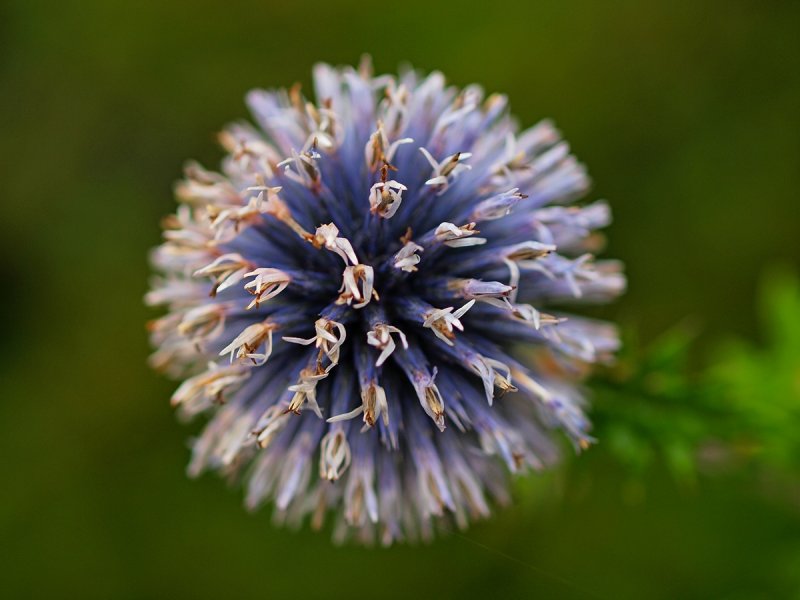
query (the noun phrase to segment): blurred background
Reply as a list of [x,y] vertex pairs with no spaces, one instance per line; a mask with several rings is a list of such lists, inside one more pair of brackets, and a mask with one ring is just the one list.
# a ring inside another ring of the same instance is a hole
[[[633,1],[362,2],[182,1],[139,2],[3,0],[0,4],[0,355],[0,466],[0,589],[5,598],[409,597],[586,598],[800,598],[800,210],[800,2]],[[167,401],[174,385],[147,369],[145,321],[155,315],[141,303],[148,283],[147,251],[159,241],[159,219],[174,209],[171,187],[189,157],[213,168],[222,156],[213,136],[226,122],[246,116],[242,95],[250,88],[309,84],[313,62],[355,63],[364,51],[372,54],[377,71],[393,71],[406,62],[426,71],[439,68],[456,85],[479,82],[489,91],[506,92],[523,126],[552,116],[596,181],[592,197],[609,198],[615,213],[607,254],[626,261],[631,290],[602,314],[623,324],[628,342],[619,366],[594,380],[598,445],[555,472],[519,481],[515,506],[468,530],[423,546],[376,549],[331,546],[328,534],[273,528],[268,508],[250,515],[241,506],[241,493],[212,476],[186,479],[187,438],[200,427],[177,424]]]

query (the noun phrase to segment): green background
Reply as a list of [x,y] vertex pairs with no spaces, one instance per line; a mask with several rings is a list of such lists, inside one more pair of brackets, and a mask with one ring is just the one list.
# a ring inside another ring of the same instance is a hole
[[315,61],[352,64],[369,51],[378,71],[390,71],[406,61],[423,70],[441,69],[456,84],[475,82],[510,95],[512,109],[526,126],[545,116],[553,117],[595,180],[593,196],[609,198],[615,213],[608,254],[625,260],[630,281],[629,294],[604,313],[649,339],[690,316],[702,327],[698,364],[714,341],[736,335],[758,340],[754,288],[767,265],[800,263],[798,193],[800,178],[800,2],[528,2],[334,1],[322,3],[258,1],[54,2],[0,1],[0,384],[0,541],[0,593],[3,597],[100,598],[451,598],[800,598],[800,492],[777,498],[764,482],[745,475],[703,478],[694,486],[679,485],[658,465],[634,481],[608,454],[602,444],[559,471],[520,482],[516,506],[469,530],[428,545],[373,549],[331,546],[328,535],[275,529],[267,508],[252,516],[241,508],[241,493],[209,475],[193,482],[185,477],[186,440],[198,425],[180,426],[167,403],[173,385],[148,370],[144,322],[154,314],[141,305],[148,279],[147,250],[159,241],[158,219],[173,209],[171,187],[188,157],[214,167],[222,155],[212,137],[224,123],[245,116],[243,95],[250,87],[307,84]]

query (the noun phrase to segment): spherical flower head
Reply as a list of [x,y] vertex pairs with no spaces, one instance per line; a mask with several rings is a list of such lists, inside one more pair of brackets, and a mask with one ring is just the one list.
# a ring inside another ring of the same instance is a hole
[[167,314],[151,323],[154,367],[182,380],[171,401],[185,417],[205,413],[209,422],[194,443],[189,473],[215,470],[244,483],[248,508],[272,502],[278,521],[299,524],[308,516],[315,527],[332,517],[335,538],[384,543],[431,536],[438,527],[488,516],[491,505],[507,503],[509,475],[544,468],[556,459],[559,429],[580,449],[591,443],[580,382],[591,364],[610,360],[619,343],[613,326],[562,312],[569,303],[609,301],[625,288],[619,263],[592,258],[603,239],[595,231],[611,220],[606,203],[570,205],[588,191],[588,177],[550,121],[519,132],[502,95],[485,96],[480,87],[453,88],[440,73],[375,77],[367,61],[357,68],[314,67],[315,104],[299,90],[253,91],[246,97],[256,124],[232,124],[219,137],[228,153],[218,174],[191,163],[176,191],[180,207],[164,224],[164,242],[152,254],[158,276],[146,301],[167,307]]

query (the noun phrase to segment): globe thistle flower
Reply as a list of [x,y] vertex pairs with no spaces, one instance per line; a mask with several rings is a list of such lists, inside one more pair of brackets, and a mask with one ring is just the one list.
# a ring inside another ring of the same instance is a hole
[[586,193],[589,178],[549,120],[519,133],[501,94],[485,97],[481,87],[451,88],[440,73],[375,77],[367,61],[358,68],[314,67],[315,104],[299,90],[253,91],[246,97],[256,124],[233,123],[219,137],[227,153],[219,174],[191,163],[177,189],[178,211],[164,221],[164,242],[151,257],[159,274],[146,301],[168,307],[167,314],[151,323],[154,367],[183,380],[171,400],[185,418],[205,413],[209,422],[193,444],[190,475],[212,469],[244,483],[248,508],[273,502],[277,521],[297,524],[308,516],[315,527],[332,515],[335,538],[384,543],[429,536],[451,518],[459,527],[489,514],[491,505],[508,502],[508,475],[545,468],[557,457],[553,431],[561,429],[579,450],[591,443],[580,382],[589,365],[609,360],[619,343],[613,326],[562,312],[567,303],[608,301],[624,289],[620,264],[592,258],[602,239],[594,231],[610,223],[607,204],[570,205]]

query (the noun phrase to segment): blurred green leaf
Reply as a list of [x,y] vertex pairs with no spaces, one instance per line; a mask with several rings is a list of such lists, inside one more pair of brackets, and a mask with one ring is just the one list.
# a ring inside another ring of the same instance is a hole
[[785,269],[775,269],[765,274],[759,295],[759,310],[764,341],[759,345],[739,340],[730,340],[716,349],[705,372],[692,373],[689,367],[695,336],[691,328],[684,325],[674,328],[643,350],[630,339],[618,364],[606,373],[596,385],[595,412],[597,434],[612,457],[638,477],[657,459],[682,483],[692,482],[700,468],[753,466],[758,469],[776,469],[795,474],[800,471],[800,306],[800,282],[797,275]]
[[768,271],[764,277],[759,296],[759,313],[764,340],[761,345],[740,341],[729,341],[720,348],[720,356],[709,372],[709,379],[727,403],[732,415],[733,434],[743,443],[753,446],[758,461],[770,466],[791,471],[800,468],[800,366],[800,282],[796,274],[782,268]]
[[658,458],[678,480],[688,484],[695,476],[695,467],[692,458],[694,450],[704,437],[710,409],[697,401],[702,384],[689,372],[689,355],[695,335],[690,326],[679,326],[663,335],[646,349],[640,349],[632,339],[626,345],[626,350],[619,362],[597,385],[594,401],[597,435],[607,446],[610,453],[635,475],[640,475]]

